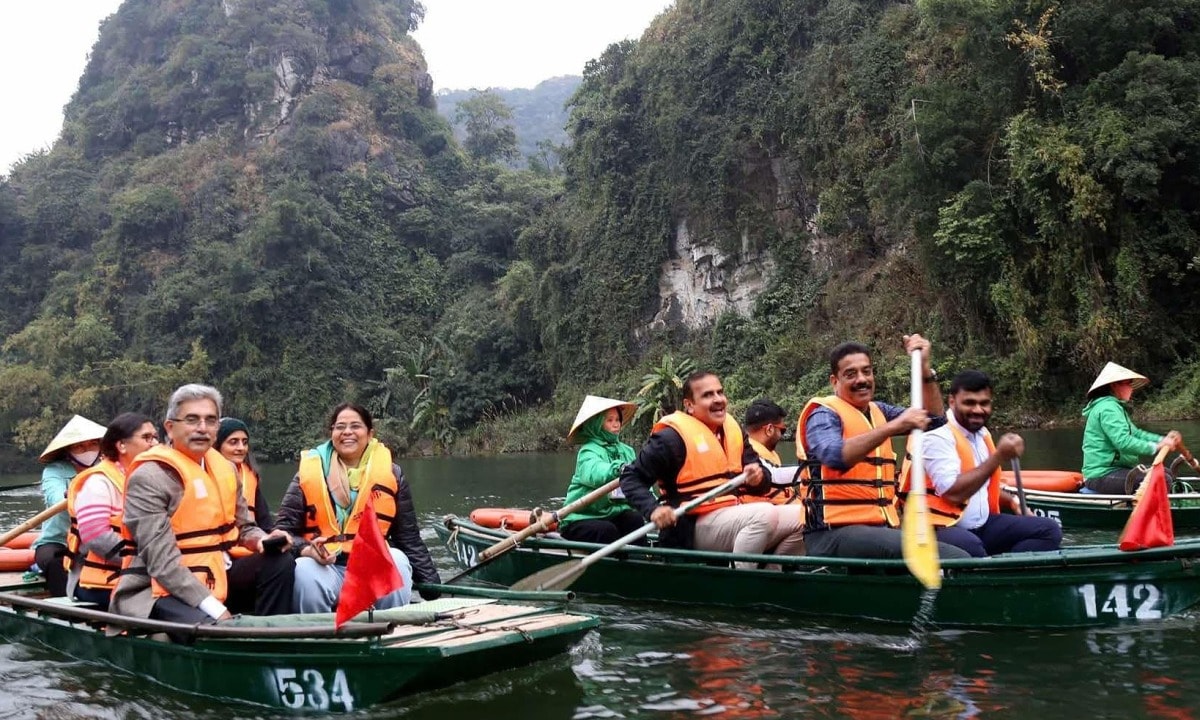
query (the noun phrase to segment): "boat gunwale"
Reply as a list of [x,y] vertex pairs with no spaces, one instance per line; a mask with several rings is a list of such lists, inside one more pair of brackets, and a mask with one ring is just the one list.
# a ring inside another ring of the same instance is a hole
[[[1200,538],[1190,538],[1171,546],[1132,551],[1120,551],[1115,544],[1079,545],[1055,551],[1016,553],[980,558],[942,559],[942,568],[965,574],[973,574],[995,570],[1009,571],[1042,566],[1076,567],[1144,564],[1143,561],[1164,561],[1200,559]],[[660,559],[677,565],[681,559],[701,564],[717,562],[730,566],[736,561],[781,566],[784,572],[814,572],[831,569],[868,568],[881,571],[890,569],[903,570],[906,566],[902,559],[852,558],[750,554],[657,547],[636,546],[625,548],[613,555],[618,560]],[[522,542],[526,550],[565,550],[564,561],[593,552],[603,546],[553,538],[533,537]],[[446,531],[452,536],[456,533],[466,533],[486,541],[505,537],[502,531],[482,527],[456,516],[446,518]],[[747,572],[777,575],[779,571],[760,569],[739,569],[728,567],[742,573]]]

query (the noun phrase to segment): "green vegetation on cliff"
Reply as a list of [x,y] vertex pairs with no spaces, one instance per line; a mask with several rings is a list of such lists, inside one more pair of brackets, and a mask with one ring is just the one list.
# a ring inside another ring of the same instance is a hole
[[[852,337],[886,350],[885,392],[903,392],[898,334],[916,329],[933,337],[940,370],[976,364],[998,375],[1006,407],[1053,413],[1073,407],[1100,363],[1111,358],[1171,382],[1160,413],[1191,414],[1200,385],[1195,324],[1200,318],[1196,188],[1200,183],[1200,1],[992,0],[678,0],[638,41],[615,43],[589,65],[571,103],[562,168],[543,162],[520,172],[500,164],[514,145],[501,122],[477,123],[460,144],[438,112],[423,57],[408,35],[424,12],[413,0],[128,0],[104,25],[55,148],[26,158],[0,186],[0,443],[34,450],[71,411],[105,420],[122,409],[161,412],[166,392],[183,379],[213,381],[254,426],[258,450],[285,457],[319,434],[324,411],[341,398],[361,400],[379,414],[381,431],[400,450],[543,447],[556,443],[583,391],[629,396],[666,351],[720,371],[737,402],[768,393],[793,408],[826,382],[825,350]],[[768,250],[776,269],[747,318],[726,312],[705,332],[648,322],[660,307],[660,272],[681,228],[735,260],[747,251]],[[504,118],[503,102],[459,105],[465,121]]]

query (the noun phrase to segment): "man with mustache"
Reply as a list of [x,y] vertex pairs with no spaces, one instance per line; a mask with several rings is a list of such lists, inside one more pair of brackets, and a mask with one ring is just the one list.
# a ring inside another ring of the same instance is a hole
[[[809,555],[863,558],[902,558],[901,535],[897,492],[897,464],[891,438],[931,426],[930,414],[924,409],[900,407],[874,401],[874,371],[869,348],[849,341],[832,349],[830,357],[830,379],[835,395],[810,399],[800,416],[798,436],[810,462],[820,465],[801,486],[806,512],[804,538]],[[929,361],[930,343],[918,334],[903,337],[906,353],[921,351],[925,379],[923,405],[940,414],[943,400]],[[968,558],[966,551],[939,541],[939,555],[944,558]],[[946,421],[940,416],[931,424],[940,425]]]
[[[280,614],[292,611],[294,559],[287,551],[292,539],[280,529],[267,534],[254,523],[233,464],[212,447],[219,428],[222,398],[214,387],[190,383],[177,389],[171,396],[164,424],[171,446],[159,445],[140,454],[133,462],[126,482],[122,534],[129,548],[109,609],[114,613],[190,624],[214,622],[232,617],[225,604],[252,606],[256,615]],[[231,560],[228,551],[237,545],[253,551],[251,555]],[[245,572],[245,563],[254,563],[255,572]],[[263,547],[268,538],[280,539]]]
[[[1025,442],[1018,434],[1006,433],[994,444],[986,425],[993,411],[993,388],[989,377],[979,370],[965,370],[954,376],[950,387],[948,423],[925,436],[924,456],[930,513],[939,541],[952,544],[977,557],[1009,552],[1028,552],[1060,549],[1062,537],[1061,526],[1052,519],[1021,513],[1019,500],[1001,488],[1000,473],[1002,465],[1022,456]],[[902,481],[902,492],[908,485],[907,466]],[[1001,514],[1001,508],[1010,508],[1014,514]]]
[[[669,546],[758,555],[774,547],[776,554],[802,554],[804,545],[796,506],[774,505],[765,496],[772,486],[740,426],[727,411],[727,400],[720,379],[711,372],[699,371],[687,376],[682,387],[684,409],[661,418],[634,461],[624,467],[620,476],[621,488],[628,503],[660,528],[660,543]],[[743,485],[730,492],[706,501],[676,521],[673,508],[708,492],[744,471],[747,477]],[[661,501],[649,491],[656,482],[659,486]],[[738,562],[737,567],[754,568],[758,563]]]

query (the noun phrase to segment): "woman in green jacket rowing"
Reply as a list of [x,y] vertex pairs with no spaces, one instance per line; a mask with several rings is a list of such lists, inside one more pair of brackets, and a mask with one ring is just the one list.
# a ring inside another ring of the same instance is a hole
[[1085,479],[1084,492],[1115,495],[1133,493],[1145,472],[1138,469],[1140,457],[1155,454],[1162,446],[1179,451],[1182,441],[1180,434],[1174,429],[1164,436],[1138,428],[1131,420],[1127,407],[1134,390],[1144,386],[1149,382],[1146,377],[1109,361],[1088,392],[1088,402],[1083,411],[1086,422],[1083,438],[1083,462],[1082,473]]
[[[624,464],[634,461],[635,450],[619,440],[618,434],[623,424],[631,418],[635,405],[618,400],[588,395],[578,413],[568,436],[569,440],[580,442],[575,472],[568,488],[566,500],[569,504],[618,477]],[[564,538],[572,541],[608,544],[644,525],[644,518],[624,500],[619,488],[560,520],[559,531]]]

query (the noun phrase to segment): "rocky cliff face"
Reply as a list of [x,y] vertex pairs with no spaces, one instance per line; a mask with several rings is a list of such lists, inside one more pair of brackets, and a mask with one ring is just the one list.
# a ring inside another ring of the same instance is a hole
[[756,297],[766,286],[775,268],[775,263],[768,252],[751,249],[748,236],[743,234],[741,250],[734,255],[727,254],[706,240],[695,236],[690,231],[685,220],[677,226],[669,260],[662,264],[659,280],[660,306],[648,329],[659,330],[682,326],[694,331],[710,325],[723,313],[730,311],[749,316]]

